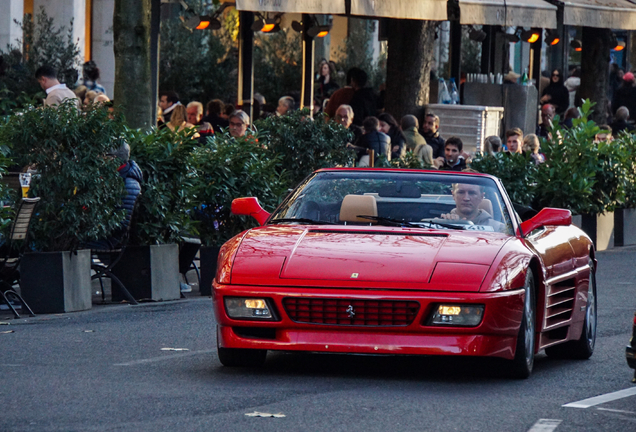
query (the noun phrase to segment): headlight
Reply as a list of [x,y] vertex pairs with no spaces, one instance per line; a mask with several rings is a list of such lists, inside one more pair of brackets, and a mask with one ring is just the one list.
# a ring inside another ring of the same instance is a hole
[[245,319],[243,318],[252,319],[258,319],[269,320],[273,319],[273,315],[266,299],[258,298],[246,298],[226,297],[224,300],[225,306],[227,313],[230,318]]
[[483,305],[461,305],[442,304],[437,307],[428,322],[428,325],[445,326],[476,326],[480,324],[483,317],[484,307]]

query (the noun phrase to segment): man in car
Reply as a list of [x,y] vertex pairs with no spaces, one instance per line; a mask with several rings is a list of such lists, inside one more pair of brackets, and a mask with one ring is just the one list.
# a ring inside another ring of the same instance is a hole
[[478,185],[457,183],[452,186],[452,195],[457,207],[449,213],[442,214],[440,218],[451,220],[463,220],[472,222],[474,225],[489,226],[493,227],[495,231],[503,231],[505,227],[503,223],[494,220],[492,216],[480,207],[485,197],[484,187]]

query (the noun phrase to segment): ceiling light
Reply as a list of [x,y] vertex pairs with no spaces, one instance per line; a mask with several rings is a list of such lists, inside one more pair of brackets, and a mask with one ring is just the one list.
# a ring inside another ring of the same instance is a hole
[[483,42],[486,38],[487,34],[482,30],[484,29],[477,29],[470,25],[470,29],[468,34],[470,39],[477,42]]
[[527,30],[522,32],[520,36],[520,39],[526,42],[530,43],[534,43],[538,41],[541,35],[541,30],[537,29],[530,29],[532,30]]
[[306,33],[307,35],[308,36],[313,38],[318,37],[324,37],[328,34],[331,29],[331,27],[327,25],[322,25],[320,26],[314,26],[308,29]]
[[291,26],[294,31],[299,32],[299,33],[303,31],[303,27],[304,28],[302,23],[298,21],[292,21]]
[[511,43],[515,43],[519,42],[520,38],[519,37],[519,28],[518,28],[512,33],[507,33],[509,32],[504,33],[504,36],[507,41]]
[[545,40],[546,44],[552,46],[557,45],[560,41],[560,39],[558,33],[554,31],[548,29],[547,34]]
[[280,26],[276,18],[268,18],[262,19],[255,20],[252,26],[252,30],[256,32],[271,33],[280,31]]

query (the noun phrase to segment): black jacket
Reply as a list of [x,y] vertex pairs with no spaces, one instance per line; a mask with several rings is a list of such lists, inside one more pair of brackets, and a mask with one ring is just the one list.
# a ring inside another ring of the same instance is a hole
[[381,155],[385,155],[389,160],[391,155],[391,142],[389,136],[383,133],[384,132],[375,131],[373,132],[367,133],[361,136],[357,144],[358,146],[373,150],[375,153],[375,159]]
[[632,133],[634,130],[634,125],[631,124],[624,120],[616,120],[609,126],[611,127],[613,136],[616,137],[620,132],[625,131]]
[[349,104],[353,108],[354,114],[353,123],[361,127],[363,122],[366,117],[377,115],[376,114],[376,97],[373,91],[373,89],[366,87],[355,92]]
[[439,131],[434,134],[430,133],[421,133],[425,139],[428,145],[432,146],[433,154],[433,158],[435,159],[439,157],[444,157],[444,146],[445,140],[439,135]]
[[202,118],[202,122],[207,122],[211,124],[215,132],[221,131],[219,130],[222,128],[226,129],[229,125],[229,121],[221,117],[216,114],[211,114]]
[[466,162],[463,158],[459,157],[459,163],[453,166],[449,165],[445,158],[444,163],[439,169],[440,170],[456,171],[460,172],[466,169]]

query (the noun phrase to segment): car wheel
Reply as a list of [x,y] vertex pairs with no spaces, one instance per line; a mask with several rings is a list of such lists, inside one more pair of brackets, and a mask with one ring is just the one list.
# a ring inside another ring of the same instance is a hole
[[535,333],[535,313],[534,280],[532,271],[528,268],[524,288],[524,307],[522,320],[517,339],[516,350],[514,359],[510,361],[509,370],[511,376],[521,379],[525,379],[529,377],[532,371],[534,363]]
[[590,358],[594,351],[597,328],[597,304],[595,270],[593,260],[589,261],[590,271],[585,319],[580,338],[577,340],[547,348],[545,351],[548,356],[556,358],[586,359]]
[[266,359],[267,354],[267,350],[257,349],[247,349],[225,348],[220,347],[217,339],[217,351],[218,357],[222,365],[228,367],[259,367],[263,365]]

